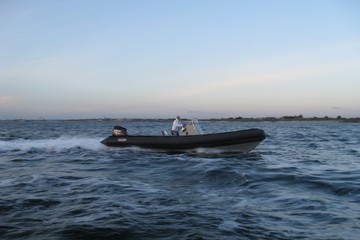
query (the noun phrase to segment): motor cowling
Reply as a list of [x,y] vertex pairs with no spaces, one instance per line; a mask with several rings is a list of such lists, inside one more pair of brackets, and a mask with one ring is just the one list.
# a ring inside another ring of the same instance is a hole
[[114,126],[112,132],[112,136],[126,136],[127,134],[127,129],[121,126]]

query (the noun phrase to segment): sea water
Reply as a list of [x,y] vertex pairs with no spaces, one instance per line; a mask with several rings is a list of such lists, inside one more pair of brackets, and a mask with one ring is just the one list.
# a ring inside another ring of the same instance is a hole
[[262,128],[268,137],[250,154],[231,153],[202,149],[181,153],[161,152],[136,148],[119,149],[105,147],[99,142],[109,135],[114,124],[128,128],[128,134],[142,134],[159,135],[161,130],[170,128],[171,122],[124,121],[120,122],[30,121],[0,121],[0,239],[243,239],[360,239],[360,124],[332,123],[270,122],[252,123],[230,122],[202,122],[204,132],[223,132],[251,128]]

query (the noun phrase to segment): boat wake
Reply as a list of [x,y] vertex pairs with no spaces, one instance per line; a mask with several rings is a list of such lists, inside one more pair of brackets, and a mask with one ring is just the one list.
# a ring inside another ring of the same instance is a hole
[[104,148],[100,143],[100,139],[96,138],[79,137],[63,136],[62,137],[50,139],[39,139],[35,140],[25,139],[19,139],[7,141],[0,141],[0,151],[28,151],[32,150],[37,149],[52,151],[61,151],[74,148],[78,148],[92,150],[96,150]]

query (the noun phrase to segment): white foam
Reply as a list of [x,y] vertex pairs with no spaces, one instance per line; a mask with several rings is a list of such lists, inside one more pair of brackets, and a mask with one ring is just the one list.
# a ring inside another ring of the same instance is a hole
[[8,141],[0,141],[0,150],[4,151],[10,150],[14,150],[27,151],[33,149],[42,149],[55,151],[59,151],[78,147],[86,149],[95,150],[102,148],[102,144],[100,143],[101,139],[96,138],[76,137],[67,136],[63,136],[58,138],[52,139],[41,139],[37,140],[19,139]]
[[4,187],[11,186],[14,180],[12,179],[0,179],[0,187]]
[[239,223],[235,222],[237,221],[231,220],[225,220],[217,227],[221,230],[226,231],[233,231],[237,228],[239,228]]

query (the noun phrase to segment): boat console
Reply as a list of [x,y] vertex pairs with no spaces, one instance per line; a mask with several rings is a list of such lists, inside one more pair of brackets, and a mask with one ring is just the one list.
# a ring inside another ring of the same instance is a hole
[[[181,136],[197,135],[201,135],[204,134],[204,133],[197,119],[192,119],[183,125],[186,125],[180,129],[179,134]],[[175,136],[172,132],[171,130],[162,130],[161,132],[162,136]]]
[[184,131],[180,131],[180,136],[187,135],[203,135],[204,133],[197,119],[191,119],[190,121],[186,123],[185,129]]

